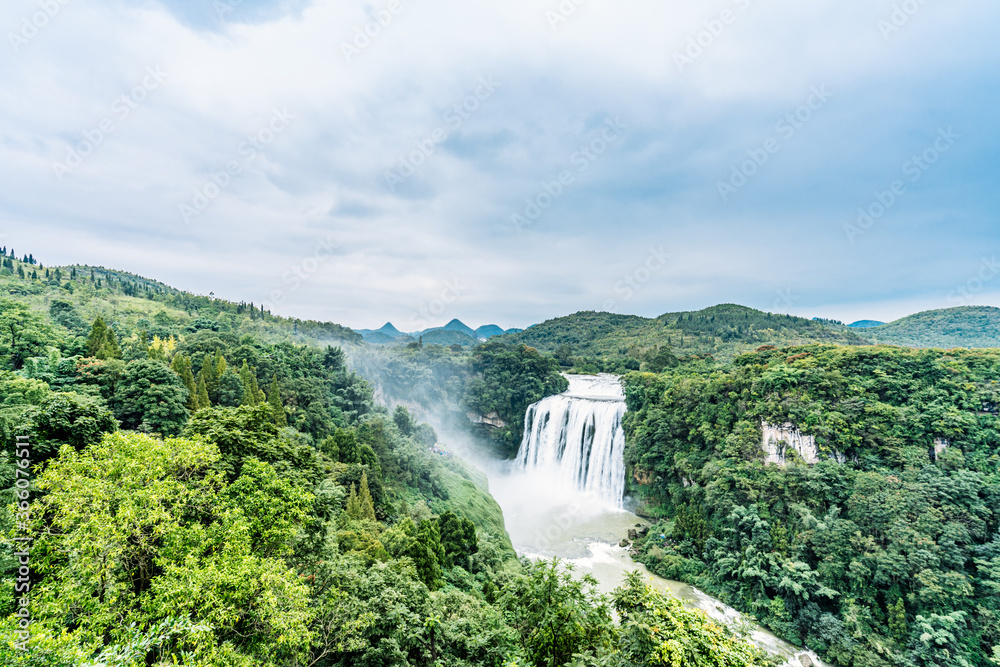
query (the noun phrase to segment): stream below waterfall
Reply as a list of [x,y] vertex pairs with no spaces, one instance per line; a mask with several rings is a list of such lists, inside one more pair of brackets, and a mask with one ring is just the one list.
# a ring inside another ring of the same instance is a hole
[[525,436],[518,459],[508,466],[488,469],[491,492],[503,510],[508,531],[518,554],[535,559],[556,557],[574,565],[576,574],[593,574],[602,592],[610,592],[622,583],[627,572],[638,570],[659,590],[666,591],[735,629],[749,630],[748,639],[769,652],[786,658],[786,667],[824,666],[815,653],[791,645],[759,626],[750,626],[738,611],[686,584],[657,577],[629,557],[628,550],[618,545],[630,528],[648,523],[622,508],[624,481],[622,417],[625,407],[620,385],[613,375],[592,376],[567,376],[571,387],[562,395],[550,397],[531,406],[526,417]]

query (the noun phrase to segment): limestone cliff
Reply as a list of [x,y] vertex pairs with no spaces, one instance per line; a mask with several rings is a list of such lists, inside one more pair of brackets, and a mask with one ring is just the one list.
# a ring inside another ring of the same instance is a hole
[[468,419],[474,424],[482,424],[494,428],[503,428],[508,425],[501,419],[498,413],[494,411],[484,415],[472,413],[467,414]]
[[799,459],[809,465],[814,465],[824,458],[828,458],[843,463],[845,456],[835,450],[832,455],[826,456],[821,453],[816,443],[814,436],[802,433],[794,424],[788,423],[778,426],[762,422],[762,447],[765,453],[765,465],[775,465],[786,467],[795,460]]

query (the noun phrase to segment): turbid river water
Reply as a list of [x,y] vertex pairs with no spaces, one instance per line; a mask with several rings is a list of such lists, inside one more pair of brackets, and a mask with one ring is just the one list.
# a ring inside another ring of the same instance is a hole
[[786,667],[805,667],[823,664],[815,653],[791,645],[759,626],[748,623],[739,612],[687,584],[658,577],[630,558],[627,548],[617,546],[629,529],[646,522],[630,512],[606,507],[597,499],[579,495],[567,503],[565,494],[541,477],[532,480],[531,474],[494,472],[490,477],[491,491],[503,509],[508,530],[514,545],[520,555],[535,559],[558,557],[568,563],[572,563],[577,574],[592,574],[597,581],[602,592],[610,592],[624,581],[626,573],[637,569],[656,589],[668,592],[738,631],[748,632],[747,639],[769,652],[784,657]]

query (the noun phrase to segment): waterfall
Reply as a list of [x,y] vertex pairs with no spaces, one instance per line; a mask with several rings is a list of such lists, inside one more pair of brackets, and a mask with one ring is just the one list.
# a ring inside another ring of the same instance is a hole
[[543,472],[546,479],[574,490],[592,495],[602,502],[615,508],[621,508],[625,485],[624,454],[625,437],[622,427],[625,404],[621,386],[616,377],[609,375],[593,376],[566,376],[571,386],[562,394],[549,397],[529,406],[526,414],[523,440],[515,464],[519,470]]

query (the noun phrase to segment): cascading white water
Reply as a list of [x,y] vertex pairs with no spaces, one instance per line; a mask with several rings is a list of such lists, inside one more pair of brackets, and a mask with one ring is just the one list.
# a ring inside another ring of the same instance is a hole
[[553,482],[594,496],[605,504],[615,508],[622,506],[625,481],[624,454],[625,437],[622,427],[625,404],[621,386],[615,375],[567,376],[570,386],[563,394],[549,397],[529,406],[526,414],[524,435],[515,466],[527,472],[540,472]]

